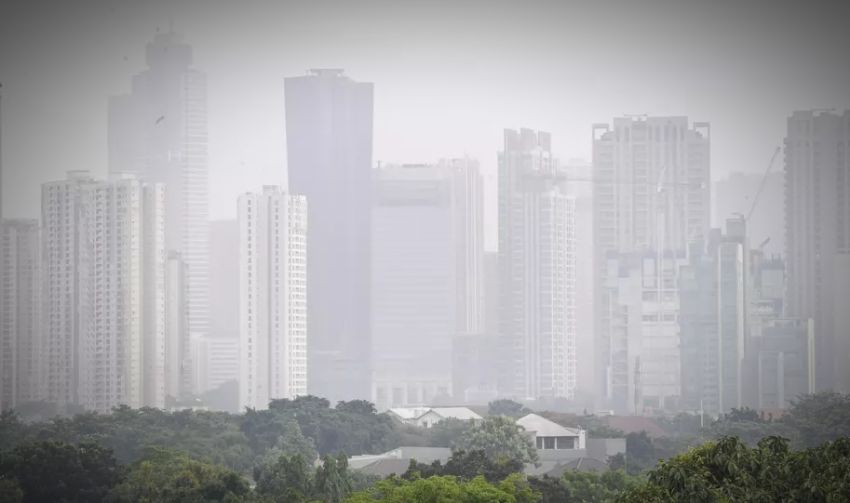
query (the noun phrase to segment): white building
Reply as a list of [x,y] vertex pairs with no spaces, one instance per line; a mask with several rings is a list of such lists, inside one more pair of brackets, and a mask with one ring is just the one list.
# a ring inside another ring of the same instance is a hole
[[40,229],[37,220],[11,220],[0,220],[0,410],[11,409],[24,402],[43,399],[41,367],[41,268]]
[[374,172],[372,223],[372,334],[371,353],[372,375],[372,400],[378,409],[430,403],[435,397],[453,395],[452,353],[454,339],[458,334],[477,333],[483,322],[482,271],[483,248],[482,203],[482,181],[474,160],[445,161],[439,165],[408,165],[383,167]]
[[649,252],[645,254],[609,254],[607,262],[605,297],[608,301],[606,323],[602,328],[611,336],[611,351],[609,371],[606,376],[612,409],[620,413],[639,415],[677,407],[681,391],[681,365],[680,328],[678,323],[679,299],[677,280],[678,269],[685,260],[670,253],[662,255]]
[[429,428],[441,421],[447,419],[454,419],[462,421],[468,421],[482,419],[482,417],[467,407],[409,407],[405,408],[391,408],[387,412],[403,423],[420,427]]
[[167,255],[165,281],[166,311],[166,344],[164,350],[165,380],[165,396],[174,399],[178,399],[191,395],[193,391],[193,373],[188,313],[188,290],[186,265],[180,253],[171,250]]
[[307,331],[306,270],[307,202],[304,196],[291,195],[274,186],[264,186],[262,192],[245,194],[239,197],[238,207],[240,255],[240,356],[239,401],[240,409],[246,407],[266,409],[271,399],[290,398],[307,394]]
[[499,256],[501,309],[500,334],[502,341],[502,364],[499,388],[500,395],[521,399],[573,398],[576,386],[575,261],[575,200],[566,194],[566,177],[551,154],[549,133],[520,130],[505,130],[504,151],[499,153]]
[[695,123],[689,126],[687,117],[623,117],[614,119],[613,125],[597,124],[593,126],[593,172],[594,204],[593,219],[595,286],[596,375],[602,396],[612,399],[611,381],[607,377],[612,373],[613,359],[612,335],[606,331],[611,323],[607,320],[609,300],[605,298],[608,266],[607,259],[609,253],[623,254],[656,250],[683,253],[691,241],[705,237],[710,226],[710,126],[706,123]]
[[197,394],[201,394],[214,390],[228,381],[238,382],[240,378],[240,339],[236,337],[217,337],[207,336],[192,340],[192,357],[194,364],[194,388]]
[[532,436],[532,440],[538,451],[555,450],[565,450],[586,449],[586,431],[580,428],[568,428],[535,414],[529,414],[515,421],[521,426]]
[[165,309],[164,274],[164,188],[158,184],[148,185],[128,175],[105,181],[94,180],[85,172],[71,172],[66,180],[47,183],[42,186],[42,213],[44,248],[46,385],[47,399],[62,406],[74,404],[92,410],[107,411],[121,403],[137,408],[143,405],[162,406],[164,401]]
[[110,173],[133,173],[146,182],[164,184],[166,188],[165,209],[168,215],[165,225],[166,249],[179,252],[186,264],[187,283],[188,321],[189,330],[194,338],[209,332],[209,247],[207,98],[206,75],[192,67],[192,47],[181,40],[178,34],[170,32],[157,34],[145,49],[146,69],[132,77],[130,93],[110,97],[108,107],[108,165]]

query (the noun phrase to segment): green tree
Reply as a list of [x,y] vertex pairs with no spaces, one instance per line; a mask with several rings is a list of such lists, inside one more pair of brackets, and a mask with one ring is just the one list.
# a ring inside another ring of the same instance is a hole
[[796,433],[796,444],[802,447],[814,447],[829,441],[844,437],[850,437],[850,394],[843,394],[832,392],[825,392],[816,394],[803,396],[794,401],[788,412],[779,422],[786,426]]
[[347,458],[343,453],[337,457],[325,456],[321,466],[317,468],[314,483],[314,497],[319,499],[327,503],[339,503],[349,495],[352,491],[351,479],[348,472],[348,463]]
[[469,451],[458,450],[453,452],[451,456],[444,466],[439,460],[429,465],[416,462],[412,459],[409,468],[401,477],[410,480],[435,476],[453,476],[463,480],[471,480],[482,475],[489,482],[493,483],[501,481],[513,474],[522,472],[524,466],[522,462],[516,459],[506,459],[494,460],[488,457],[483,450]]
[[539,499],[521,475],[514,475],[497,484],[488,483],[482,476],[463,482],[452,476],[437,476],[407,480],[393,477],[383,480],[370,489],[352,494],[345,502],[350,503],[366,503],[378,501],[390,503],[510,503],[534,503]]
[[311,469],[299,453],[289,457],[281,456],[274,465],[255,469],[256,493],[276,503],[302,503],[308,501],[313,491]]
[[189,503],[224,502],[233,503],[247,500],[250,495],[250,489],[246,481],[238,474],[223,467],[206,463],[192,459],[183,453],[156,448],[149,450],[145,457],[133,465],[126,480],[113,490],[112,499],[115,503]]
[[532,412],[522,404],[509,399],[499,399],[488,403],[488,415],[493,416],[502,415],[515,418],[519,418]]
[[[11,451],[0,452],[0,479],[14,481],[23,494],[23,502],[98,502],[103,501],[115,485],[123,479],[124,471],[117,463],[110,450],[93,444],[83,444],[76,446],[54,441],[21,444]],[[14,492],[14,488],[8,484],[6,490]]]
[[529,437],[525,433],[524,429],[511,418],[506,416],[492,416],[479,420],[473,421],[470,427],[458,441],[457,450],[474,451],[479,450],[484,451],[489,458],[499,461],[516,460],[522,463],[534,463],[538,460],[536,449]]

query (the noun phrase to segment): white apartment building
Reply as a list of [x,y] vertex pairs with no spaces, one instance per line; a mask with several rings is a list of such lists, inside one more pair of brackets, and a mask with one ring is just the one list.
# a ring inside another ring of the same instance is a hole
[[37,220],[0,219],[0,410],[11,409],[24,402],[38,400],[43,398],[41,368],[41,270],[40,229]]
[[453,388],[453,342],[459,334],[480,333],[483,321],[482,272],[483,262],[483,225],[482,182],[476,161],[460,159],[433,165],[407,165],[385,166],[374,171],[371,243],[371,292],[372,318],[371,363],[372,367],[371,398],[378,409],[428,404],[436,397],[458,396]]
[[162,407],[164,398],[165,306],[164,284],[165,260],[163,207],[165,194],[163,185],[144,183],[129,175],[104,181],[94,179],[86,172],[70,172],[67,179],[42,185],[42,206],[45,300],[44,346],[47,399],[62,406],[77,405],[89,410],[106,411],[122,403],[136,408],[145,405]]
[[264,186],[261,192],[243,194],[238,200],[240,284],[240,352],[239,407],[266,409],[271,399],[290,398],[307,394],[306,244],[307,228],[307,202],[304,196],[291,195],[274,186]]
[[576,386],[575,259],[575,200],[566,193],[566,175],[551,154],[550,134],[524,129],[519,131],[505,130],[504,149],[499,155],[498,203],[499,207],[499,255],[501,310],[500,317],[500,336],[503,343],[499,388],[500,395],[522,399],[573,398]]
[[614,399],[610,377],[614,363],[612,336],[607,330],[610,325],[607,292],[608,253],[629,254],[657,250],[683,253],[691,241],[706,237],[710,224],[710,127],[708,123],[694,123],[690,127],[687,117],[622,117],[614,119],[613,124],[597,124],[593,126],[593,215],[596,379],[600,394],[610,400]]

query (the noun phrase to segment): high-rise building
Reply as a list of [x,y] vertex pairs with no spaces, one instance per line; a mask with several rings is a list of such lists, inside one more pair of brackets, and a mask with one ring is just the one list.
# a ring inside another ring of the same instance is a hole
[[607,378],[611,391],[610,407],[620,414],[648,414],[653,412],[674,410],[678,407],[681,394],[680,378],[681,362],[679,341],[680,331],[677,316],[679,309],[679,294],[676,280],[683,258],[670,252],[663,254],[648,251],[643,253],[621,254],[609,253],[607,261],[607,283],[603,285],[608,303],[605,330],[611,334],[611,364]]
[[134,76],[129,94],[110,97],[108,109],[108,164],[110,173],[132,173],[147,183],[160,183],[166,186],[165,206],[168,218],[165,224],[166,248],[180,253],[186,265],[187,282],[188,326],[192,337],[208,333],[209,315],[209,252],[207,133],[207,90],[205,74],[192,67],[192,48],[172,31],[167,33],[158,33],[146,48],[147,69]]
[[499,393],[504,396],[522,399],[573,398],[576,384],[575,323],[575,200],[566,194],[566,175],[552,156],[549,133],[523,129],[504,131],[504,150],[499,153],[498,197],[499,211],[499,256],[501,309],[500,330],[503,351],[499,382]]
[[[192,340],[192,358],[195,363],[194,367],[194,388],[199,395],[216,389],[230,382],[238,382],[240,377],[240,339],[232,337],[221,337],[208,336]],[[234,411],[239,412],[245,410],[235,406]]]
[[286,78],[285,83],[288,175],[290,192],[307,196],[310,226],[308,242],[308,289],[310,348],[310,393],[328,398],[332,402],[343,399],[368,399],[370,395],[369,341],[370,337],[370,235],[373,93],[373,84],[352,81],[338,69],[317,69],[302,77]]
[[46,183],[42,187],[42,211],[45,291],[44,342],[47,399],[62,407],[77,405],[91,410],[106,411],[120,404],[138,407],[146,405],[163,407],[165,388],[164,366],[166,340],[165,309],[164,186],[156,184],[146,184],[129,175],[106,181],[95,180],[85,172],[70,172],[66,180]]
[[846,300],[836,294],[847,289],[845,284],[850,275],[850,204],[850,110],[840,114],[829,112],[797,111],[788,118],[785,142],[785,217],[786,226],[787,310],[790,316],[804,319],[813,317],[816,360],[816,389],[850,388],[850,383],[837,382],[833,371],[838,367],[838,373],[849,377],[847,352],[835,351],[839,348],[850,349],[850,330],[845,313]]
[[687,117],[623,117],[614,119],[613,125],[599,124],[593,126],[593,195],[594,285],[596,382],[602,396],[612,400],[612,335],[606,331],[611,325],[607,308],[612,303],[605,297],[611,290],[603,286],[610,282],[607,277],[609,253],[620,254],[641,253],[652,250],[663,252],[672,251],[674,256],[684,253],[689,242],[706,237],[710,224],[710,126],[706,123],[695,123],[689,126]]
[[191,340],[188,323],[188,290],[186,265],[179,252],[171,251],[167,253],[165,280],[166,340],[164,351],[165,379],[165,396],[168,401],[179,400],[194,394],[193,381],[193,364],[191,352]]
[[41,369],[42,343],[40,326],[41,322],[41,268],[40,229],[37,220],[0,219],[0,410],[11,409],[24,402],[43,399]]
[[385,166],[375,171],[374,200],[372,212],[372,340],[371,351],[372,373],[372,400],[380,410],[392,407],[428,404],[437,397],[462,396],[463,390],[453,390],[453,347],[455,338],[470,334],[480,335],[483,323],[482,279],[483,275],[483,223],[482,182],[476,162],[463,159],[432,165]]
[[690,246],[687,263],[679,269],[680,306],[679,323],[681,328],[682,408],[694,411],[699,410],[716,415],[742,406],[744,389],[743,364],[749,328],[748,280],[746,272],[744,218],[739,217],[727,220],[727,230],[725,235],[718,229],[711,230],[707,240],[697,240]]
[[240,356],[239,401],[240,409],[246,407],[266,409],[270,400],[294,397],[307,394],[307,353],[308,349],[307,308],[307,203],[304,196],[289,195],[276,186],[265,186],[261,192],[243,194],[239,199],[238,208],[240,253]]

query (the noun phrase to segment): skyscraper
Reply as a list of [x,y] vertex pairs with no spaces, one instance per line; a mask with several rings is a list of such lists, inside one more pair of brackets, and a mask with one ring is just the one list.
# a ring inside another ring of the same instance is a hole
[[328,398],[332,402],[342,399],[369,398],[370,367],[369,363],[370,315],[370,235],[373,91],[373,84],[356,82],[347,77],[338,69],[317,69],[304,76],[285,79],[286,124],[289,191],[307,197],[310,227],[308,239],[307,262],[310,350],[310,393]]
[[240,409],[246,407],[266,409],[271,399],[293,398],[307,394],[307,352],[308,348],[307,309],[307,203],[303,196],[290,195],[273,186],[266,186],[261,193],[247,193],[239,197],[240,329],[240,356],[239,401]]
[[44,246],[46,387],[47,399],[63,407],[78,405],[90,410],[107,411],[121,403],[137,408],[143,405],[163,407],[165,384],[164,372],[165,330],[164,265],[165,258],[163,221],[164,187],[156,184],[145,184],[129,175],[107,181],[95,180],[85,172],[70,172],[66,180],[46,183],[42,187],[42,215]]
[[43,399],[41,368],[42,345],[41,330],[41,268],[40,229],[37,220],[0,219],[0,410],[11,409],[24,402]]
[[209,313],[209,249],[206,89],[206,75],[192,67],[192,49],[175,32],[158,33],[145,49],[148,68],[133,77],[130,94],[110,97],[108,120],[108,165],[111,173],[133,173],[146,182],[165,184],[166,189],[165,204],[168,217],[165,225],[166,249],[179,252],[185,262],[187,278],[188,326],[192,337],[208,333]]
[[407,165],[383,167],[375,171],[374,202],[372,213],[372,321],[373,329],[371,350],[372,372],[372,399],[379,409],[403,406],[429,404],[436,397],[460,396],[453,391],[452,360],[453,343],[458,336],[468,334],[482,335],[482,290],[483,230],[482,181],[475,161],[457,160],[434,165]]
[[504,151],[499,153],[498,201],[499,205],[499,266],[500,272],[502,363],[499,391],[501,395],[520,399],[573,398],[576,384],[575,323],[575,269],[574,200],[566,194],[566,176],[551,154],[549,133],[521,130],[504,130]]
[[850,166],[850,110],[841,114],[813,111],[797,111],[788,118],[785,145],[785,217],[786,227],[787,307],[789,316],[814,319],[816,374],[815,384],[817,391],[838,387],[850,391],[850,382],[836,381],[833,371],[837,366],[839,374],[850,377],[847,367],[847,352],[850,348],[850,329],[845,315],[847,300],[837,294],[848,290],[846,284],[850,279]]
[[613,125],[601,124],[593,125],[593,169],[594,197],[593,224],[595,278],[594,282],[596,377],[603,397],[612,398],[611,382],[612,360],[611,334],[606,331],[609,326],[607,307],[610,303],[606,296],[607,254],[639,253],[652,250],[663,254],[671,250],[675,256],[685,251],[689,242],[705,237],[710,225],[710,126],[706,123],[695,123],[689,128],[687,117],[614,118]]

